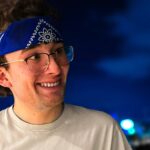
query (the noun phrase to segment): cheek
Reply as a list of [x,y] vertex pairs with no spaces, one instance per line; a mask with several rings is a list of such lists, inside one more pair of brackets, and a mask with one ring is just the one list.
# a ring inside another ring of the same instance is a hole
[[66,81],[69,69],[69,64],[68,66],[62,67],[62,70],[65,80]]
[[64,67],[62,68],[63,72],[63,77],[64,83],[66,83],[69,70],[69,66]]
[[[15,68],[14,67],[12,71],[11,69],[11,78],[12,86],[15,86],[13,87],[17,86],[18,88],[18,85],[21,89],[25,86],[29,85],[29,82],[30,84],[33,83],[34,78],[33,77],[31,73],[32,72],[30,72],[25,68],[24,70],[23,67],[18,67],[20,68],[16,67]],[[14,71],[15,70],[17,71]]]

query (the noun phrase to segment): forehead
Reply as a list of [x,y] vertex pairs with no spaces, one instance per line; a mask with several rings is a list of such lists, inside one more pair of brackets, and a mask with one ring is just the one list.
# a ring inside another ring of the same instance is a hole
[[25,54],[29,53],[35,51],[33,52],[39,51],[37,52],[49,51],[49,52],[54,49],[61,47],[65,46],[63,45],[65,44],[61,42],[57,43],[53,42],[52,43],[42,44],[35,45],[30,47],[30,48],[19,50],[16,51],[5,55],[6,59],[11,59],[12,60],[14,58],[18,58]]

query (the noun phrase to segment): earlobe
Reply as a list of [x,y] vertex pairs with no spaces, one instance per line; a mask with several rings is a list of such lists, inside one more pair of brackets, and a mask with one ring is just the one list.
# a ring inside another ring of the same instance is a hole
[[6,75],[6,70],[5,72],[4,68],[0,68],[0,85],[4,87],[10,88],[11,86],[11,84],[8,79]]

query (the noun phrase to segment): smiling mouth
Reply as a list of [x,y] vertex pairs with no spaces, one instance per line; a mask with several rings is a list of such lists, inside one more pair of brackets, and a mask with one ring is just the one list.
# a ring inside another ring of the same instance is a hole
[[55,87],[61,84],[60,83],[59,81],[51,83],[46,82],[48,83],[40,83],[38,84],[42,87],[46,87],[50,88]]

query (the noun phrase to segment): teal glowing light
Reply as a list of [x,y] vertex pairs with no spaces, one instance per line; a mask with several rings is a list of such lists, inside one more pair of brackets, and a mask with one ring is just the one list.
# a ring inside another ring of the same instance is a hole
[[126,120],[122,120],[120,123],[120,124],[122,128],[122,129],[127,130],[133,129],[134,127],[134,122],[130,119],[124,119]]
[[128,130],[128,134],[130,135],[134,135],[136,131],[134,130],[136,129],[132,128]]

